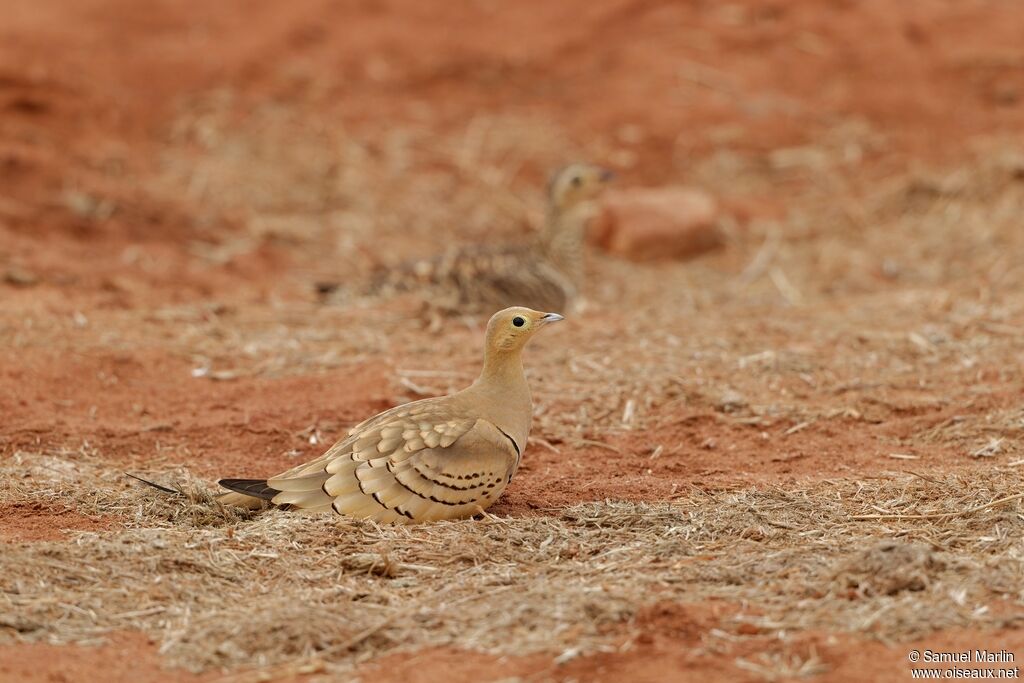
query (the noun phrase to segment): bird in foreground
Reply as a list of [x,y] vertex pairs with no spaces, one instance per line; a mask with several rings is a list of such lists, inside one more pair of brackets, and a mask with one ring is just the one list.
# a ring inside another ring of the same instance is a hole
[[319,458],[265,480],[225,479],[218,483],[232,491],[219,497],[224,504],[257,507],[264,501],[314,511],[333,511],[343,515],[385,522],[411,523],[469,517],[494,504],[514,476],[526,446],[532,419],[532,402],[522,363],[522,349],[537,331],[563,316],[514,306],[494,314],[487,325],[483,370],[471,386],[451,395],[426,399],[394,407],[359,424]]
[[[548,206],[545,224],[535,239],[527,244],[488,246],[475,245],[455,248],[433,258],[413,261],[378,272],[363,293],[372,296],[387,296],[402,292],[417,291],[426,293],[432,308],[441,312],[476,315],[516,303],[540,310],[571,310],[580,297],[584,276],[584,253],[586,228],[595,211],[594,201],[614,175],[609,171],[592,165],[576,163],[553,174],[548,186]],[[319,284],[321,293],[328,294],[338,287],[334,283]]]

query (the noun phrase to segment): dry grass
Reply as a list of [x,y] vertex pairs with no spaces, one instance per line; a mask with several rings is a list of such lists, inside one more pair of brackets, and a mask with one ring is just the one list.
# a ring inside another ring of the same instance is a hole
[[306,516],[274,510],[242,514],[216,506],[200,486],[184,477],[188,497],[165,496],[135,485],[96,460],[20,454],[3,466],[0,503],[39,501],[117,520],[117,532],[75,534],[74,541],[9,544],[0,558],[4,639],[88,642],[120,629],[141,629],[155,638],[171,663],[197,670],[276,666],[337,669],[386,653],[444,644],[498,653],[589,651],[628,644],[637,609],[656,601],[697,602],[712,598],[743,606],[724,628],[735,629],[742,621],[780,637],[816,630],[860,633],[887,640],[906,639],[952,625],[992,629],[1019,622],[1024,612],[1024,560],[1019,541],[1024,522],[1020,471],[994,471],[969,478],[898,476],[857,481],[826,481],[810,486],[709,493],[693,490],[671,503],[591,502],[526,518],[492,518],[410,527],[383,527],[338,518]]

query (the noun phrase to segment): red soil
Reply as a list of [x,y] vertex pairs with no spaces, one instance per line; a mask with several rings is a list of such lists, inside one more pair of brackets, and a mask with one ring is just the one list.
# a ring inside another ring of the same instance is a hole
[[9,541],[24,541],[57,540],[65,538],[67,530],[82,531],[97,531],[111,528],[110,520],[86,516],[65,508],[58,508],[42,503],[23,503],[21,504],[0,505],[0,518],[4,518],[4,523],[0,525],[0,540]]
[[186,683],[210,680],[209,676],[195,676],[179,670],[160,669],[160,659],[155,646],[137,632],[112,635],[104,645],[96,647],[80,646],[59,646],[40,643],[12,645],[0,645],[0,681],[45,681],[49,683],[71,683],[81,681],[108,681],[112,683]]

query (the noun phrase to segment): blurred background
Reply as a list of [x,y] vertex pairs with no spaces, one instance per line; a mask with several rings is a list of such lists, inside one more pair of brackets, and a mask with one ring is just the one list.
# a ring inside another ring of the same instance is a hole
[[[1020,173],[1019,138],[1024,122],[1024,17],[1018,3],[1003,0],[651,2],[646,0],[501,3],[485,0],[423,3],[409,1],[159,2],[5,0],[0,35],[0,256],[6,303],[46,300],[51,306],[136,306],[217,297],[309,297],[311,280],[357,274],[366,266],[435,251],[447,241],[516,240],[540,219],[545,178],[556,167],[576,159],[602,164],[619,173],[619,188],[684,185],[715,204],[678,205],[679,237],[660,223],[623,228],[655,231],[654,243],[686,239],[693,224],[715,223],[730,246],[712,264],[738,273],[774,224],[785,241],[817,243],[809,259],[783,270],[782,296],[826,288],[873,288],[880,278],[946,276],[941,245],[903,225],[917,243],[893,244],[866,200],[889,201],[891,212],[965,187],[985,168],[1010,164],[1004,183]],[[936,239],[955,243],[956,258],[983,246],[957,231]],[[690,257],[705,247],[669,249]]]

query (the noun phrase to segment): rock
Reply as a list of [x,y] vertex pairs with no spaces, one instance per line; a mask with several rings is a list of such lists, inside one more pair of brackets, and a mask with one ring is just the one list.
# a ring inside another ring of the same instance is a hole
[[747,407],[748,403],[744,397],[738,392],[732,389],[725,389],[716,402],[716,408],[723,412],[735,412],[743,409]]
[[941,556],[925,543],[914,543],[898,539],[886,539],[862,550],[840,562],[835,571],[833,578],[839,588],[855,590],[857,595],[864,596],[894,595],[906,591],[920,591],[926,589],[947,566]]
[[718,206],[713,197],[700,190],[682,187],[638,188],[606,192],[602,204],[602,211],[590,229],[590,241],[609,252],[636,261],[671,259],[688,259],[722,246],[722,236],[717,228]]

